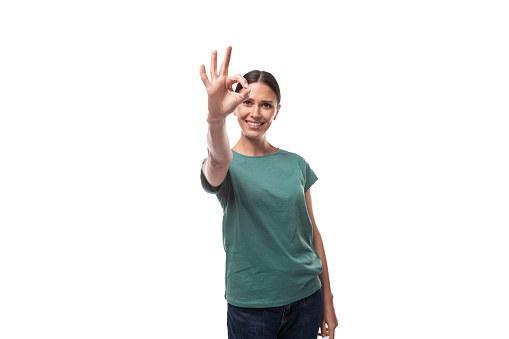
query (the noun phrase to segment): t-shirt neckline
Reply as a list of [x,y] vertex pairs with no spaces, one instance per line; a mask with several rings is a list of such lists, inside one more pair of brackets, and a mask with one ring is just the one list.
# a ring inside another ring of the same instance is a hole
[[279,154],[281,150],[281,148],[278,148],[278,150],[276,152],[267,154],[266,155],[256,156],[250,156],[241,154],[237,152],[232,149],[232,153],[233,152],[240,156],[248,158],[261,158],[274,155]]

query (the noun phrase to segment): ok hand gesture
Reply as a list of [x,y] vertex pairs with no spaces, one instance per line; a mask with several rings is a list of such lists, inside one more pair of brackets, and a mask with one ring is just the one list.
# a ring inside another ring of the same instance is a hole
[[[217,51],[212,51],[210,71],[211,80],[208,79],[204,63],[200,67],[200,72],[201,78],[206,88],[208,96],[208,114],[207,121],[210,123],[222,121],[237,108],[237,106],[249,97],[251,89],[248,85],[247,80],[239,74],[228,77],[228,70],[232,48],[230,45],[226,51],[219,73],[217,73]],[[237,82],[242,84],[244,88],[239,94],[235,92],[232,87]]]

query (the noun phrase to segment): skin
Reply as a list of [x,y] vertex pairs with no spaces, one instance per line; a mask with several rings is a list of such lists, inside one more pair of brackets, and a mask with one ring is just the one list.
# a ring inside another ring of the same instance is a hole
[[[238,153],[250,156],[257,156],[275,153],[278,149],[269,143],[266,136],[268,130],[277,117],[281,107],[277,102],[277,97],[270,87],[263,83],[258,82],[249,84],[240,74],[228,77],[228,69],[232,48],[228,46],[221,69],[217,72],[217,51],[212,52],[210,73],[211,81],[207,77],[204,64],[200,68],[200,74],[207,91],[209,99],[209,112],[207,119],[209,126],[209,138],[214,140],[214,143],[209,143],[209,156],[214,155],[214,150],[210,150],[212,144],[226,145],[228,141],[224,128],[225,119],[232,111],[237,118],[241,131],[241,135],[237,143],[232,149]],[[335,329],[338,325],[338,320],[335,311],[329,278],[328,267],[322,238],[315,221],[312,205],[311,191],[309,188],[305,193],[306,206],[313,228],[313,244],[321,260],[323,270],[319,277],[321,281],[324,303],[319,335],[335,339]],[[231,154],[226,153],[222,154],[220,149],[215,157],[217,164],[214,172],[219,186],[226,174],[231,160]],[[251,129],[245,121],[260,122],[264,124],[258,129]],[[238,82],[243,85],[243,89],[238,94],[233,91],[232,86]],[[213,177],[206,168],[208,160],[202,166],[210,183]]]
[[338,325],[338,321],[333,302],[333,295],[331,291],[327,262],[322,238],[315,221],[312,205],[311,189],[308,189],[305,193],[305,198],[307,209],[313,228],[313,244],[320,258],[323,270],[319,275],[322,285],[322,289],[324,301],[324,306],[320,326],[321,330],[317,335],[321,335],[323,334],[330,337],[330,339],[334,339],[335,335],[335,330]]
[[[278,148],[271,145],[267,140],[266,134],[272,123],[276,118],[282,105],[277,105],[277,97],[273,90],[268,85],[259,82],[249,84],[251,92],[249,98],[241,103],[234,112],[241,129],[241,135],[239,140],[233,148],[233,150],[241,154],[252,156],[258,156],[277,152]],[[247,125],[247,121],[254,122],[263,124],[257,129],[253,129]],[[239,92],[242,94],[248,89],[243,89]]]

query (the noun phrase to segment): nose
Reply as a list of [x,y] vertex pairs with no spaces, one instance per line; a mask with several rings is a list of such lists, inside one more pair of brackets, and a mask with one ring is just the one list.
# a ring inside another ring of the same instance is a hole
[[260,107],[257,105],[255,105],[254,104],[253,109],[251,112],[251,116],[256,117],[258,117],[260,114],[259,109],[260,111]]

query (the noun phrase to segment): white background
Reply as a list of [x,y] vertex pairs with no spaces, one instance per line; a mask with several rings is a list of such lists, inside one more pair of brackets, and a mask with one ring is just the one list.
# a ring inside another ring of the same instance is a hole
[[[282,108],[267,137],[274,146],[303,155],[320,179],[312,188],[316,220],[324,241],[338,320],[337,338],[491,338],[509,338],[508,246],[509,166],[509,83],[508,12],[502,1],[366,1],[322,2],[230,1],[232,2],[103,1],[2,1],[0,11],[0,338],[226,338],[226,302],[224,298],[224,252],[221,233],[222,211],[215,197],[202,190],[198,174],[206,152],[206,92],[199,76],[199,65],[205,63],[208,72],[211,51],[217,48],[220,61],[228,44],[233,47],[230,75],[261,68],[275,74],[282,90]],[[228,117],[228,132],[232,146],[241,134],[233,115]]]

